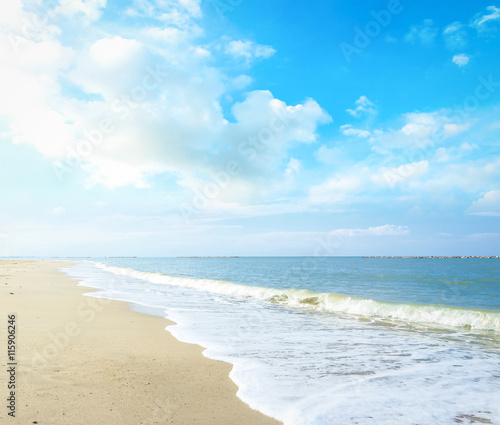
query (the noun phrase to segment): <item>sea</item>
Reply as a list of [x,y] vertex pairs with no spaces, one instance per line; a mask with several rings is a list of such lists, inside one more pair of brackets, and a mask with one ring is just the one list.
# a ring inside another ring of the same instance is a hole
[[288,425],[424,425],[472,423],[500,424],[500,259],[316,257],[242,257],[236,258],[89,258],[62,270],[85,286],[95,288],[87,296],[128,301],[132,309],[141,313],[160,315],[176,323],[165,330],[181,341],[198,344],[205,348],[204,356],[233,364],[230,378],[239,386],[237,396],[251,407]]

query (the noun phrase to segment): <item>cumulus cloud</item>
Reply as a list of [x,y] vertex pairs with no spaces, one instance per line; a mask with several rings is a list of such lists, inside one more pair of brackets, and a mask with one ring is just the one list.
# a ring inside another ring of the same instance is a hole
[[460,67],[462,67],[468,64],[470,59],[467,55],[463,54],[457,54],[459,55],[454,55],[452,59],[453,63],[454,63]]
[[107,0],[60,0],[58,9],[58,13],[67,17],[72,17],[75,15],[82,15],[84,18],[86,23],[89,23],[95,21],[101,17],[102,9],[106,6]]
[[[14,27],[32,18],[18,0],[12,0],[0,20],[0,89],[4,100],[0,104],[0,113],[8,119],[9,135],[14,143],[28,144],[52,159],[55,172],[60,178],[75,170],[83,170],[87,186],[101,184],[110,187],[129,185],[145,188],[155,176],[165,174],[174,179],[183,190],[196,190],[212,179],[214,173],[226,169],[230,161],[237,162],[239,173],[234,179],[233,192],[240,196],[264,194],[259,185],[271,191],[283,179],[299,170],[299,164],[287,156],[289,148],[295,144],[315,142],[317,126],[332,120],[312,98],[300,104],[289,105],[273,96],[270,91],[252,91],[244,95],[239,103],[232,105],[231,116],[224,116],[220,102],[229,92],[246,88],[252,81],[248,75],[228,76],[211,62],[211,47],[200,43],[197,37],[200,33],[197,19],[201,16],[200,1],[190,0],[135,1],[127,13],[133,17],[148,17],[147,23],[132,36],[116,27],[116,33],[104,37],[98,28],[88,30],[94,42],[68,47],[62,42],[58,28],[48,24],[29,39]],[[60,4],[57,13],[68,19],[85,19],[89,25],[101,15],[105,0],[69,1]],[[274,53],[274,49],[247,40],[228,43],[228,53],[233,57],[265,59]],[[11,33],[20,34],[15,50],[9,37]]]
[[450,123],[446,123],[442,125],[442,130],[444,138],[445,137],[450,137],[468,130],[470,128],[471,124],[472,123],[467,122],[462,124]]
[[270,46],[264,45],[260,45],[248,40],[243,41],[241,40],[233,40],[226,45],[225,50],[226,54],[228,54],[236,58],[242,58],[246,60],[246,61],[250,61],[256,58],[268,58],[272,56],[277,52]]
[[374,131],[370,140],[374,145],[375,149],[382,148],[394,149],[397,148],[418,147],[430,140],[442,140],[459,134],[465,131],[470,127],[470,123],[457,123],[457,118],[461,122],[461,118],[456,116],[453,111],[445,110],[430,112],[413,112],[401,115],[401,119],[403,123],[400,129],[388,129],[384,131]]
[[474,201],[468,211],[469,214],[485,216],[500,216],[500,190],[493,190],[486,193],[480,198],[476,201]]
[[427,160],[404,164],[398,167],[391,168],[383,167],[379,169],[376,173],[371,176],[371,180],[375,183],[382,186],[394,187],[396,185],[410,182],[419,178],[428,172],[429,164]]
[[374,104],[365,96],[363,95],[355,101],[356,108],[352,109],[348,109],[345,111],[354,117],[358,118],[364,115],[371,114],[375,114]]
[[[167,27],[165,28],[157,26],[153,26],[142,29],[142,34],[146,37],[163,43],[167,43],[171,45],[178,45],[184,43],[189,39],[198,35],[202,32],[195,28],[190,28],[189,30],[181,29],[174,27]],[[209,56],[211,52],[201,47],[196,47],[198,50],[200,55]]]
[[366,177],[368,170],[366,167],[355,172],[344,174],[336,174],[328,178],[321,184],[312,186],[309,191],[309,201],[313,204],[332,204],[347,201],[354,199],[356,193],[361,192],[365,187]]
[[220,139],[228,141],[218,154],[217,160],[226,163],[234,159],[242,167],[238,177],[234,179],[231,185],[235,191],[241,194],[246,193],[252,196],[261,195],[273,189],[273,180],[277,170],[286,165],[288,149],[299,143],[314,143],[317,139],[316,129],[319,124],[330,122],[331,118],[314,100],[309,99],[299,105],[291,106],[277,99],[268,91],[253,91],[248,94],[245,100],[234,105],[232,111],[236,121],[225,125],[220,134]]
[[349,124],[345,124],[347,125],[343,125],[339,128],[343,135],[349,136],[353,136],[363,138],[367,138],[371,136],[373,134],[369,131],[356,128]]
[[488,160],[474,160],[458,163],[451,163],[445,166],[435,168],[433,175],[413,188],[423,192],[432,193],[440,196],[444,195],[448,195],[453,191],[457,191],[473,195],[484,190],[485,186],[488,187],[494,182],[500,180],[500,157],[495,157]]
[[[139,65],[148,63],[148,57],[147,47],[135,39],[125,39],[119,36],[111,38],[103,38],[93,43],[87,51],[80,51],[72,69],[68,74],[72,82],[88,93],[99,94],[106,100],[113,100],[124,93],[129,93],[137,84],[146,72],[146,68]],[[120,74],[120,78],[115,77]]]
[[471,151],[480,148],[475,144],[471,144],[467,142],[463,142],[460,146],[453,146],[448,148],[440,147],[436,150],[435,154],[435,158],[437,162],[448,162],[453,160],[455,161],[460,159]]
[[437,30],[432,19],[425,19],[421,25],[415,25],[411,26],[408,32],[404,37],[405,41],[413,44],[420,43],[424,45],[429,45],[433,43],[435,38],[437,34]]
[[243,89],[250,85],[253,81],[252,77],[242,74],[232,79],[230,83],[231,86],[236,89],[239,90]]

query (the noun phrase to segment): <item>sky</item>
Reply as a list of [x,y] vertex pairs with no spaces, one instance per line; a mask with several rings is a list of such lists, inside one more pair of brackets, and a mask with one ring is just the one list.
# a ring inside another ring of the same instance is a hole
[[495,0],[412,1],[176,0],[12,0],[0,4],[0,256],[148,256],[225,255],[255,256],[374,255],[500,255],[500,3]]

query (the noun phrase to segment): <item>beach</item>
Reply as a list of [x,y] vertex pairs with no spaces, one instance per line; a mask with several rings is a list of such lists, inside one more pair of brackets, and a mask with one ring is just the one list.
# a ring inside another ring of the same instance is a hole
[[164,328],[174,323],[163,318],[130,311],[128,303],[83,296],[94,289],[77,286],[77,281],[59,272],[60,267],[69,267],[69,262],[0,260],[0,310],[2,314],[0,327],[2,370],[6,368],[9,314],[15,324],[13,362],[13,373],[3,372],[0,385],[2,401],[12,397],[6,383],[14,376],[14,410],[7,408],[7,401],[2,403],[0,422],[7,424],[120,424],[235,425],[279,424],[279,422],[251,409],[235,396],[238,388],[229,378],[232,365],[203,357],[201,346],[179,342]]
[[350,257],[273,257],[205,258],[146,257],[136,258],[99,258],[95,257],[63,269],[65,273],[97,291],[91,293],[97,303],[104,299],[130,302],[132,308],[161,314],[176,323],[167,329],[178,340],[203,346],[205,357],[233,364],[229,378],[238,385],[238,397],[251,407],[288,425],[358,424],[362,425],[391,424],[469,423],[467,418],[474,418],[472,423],[499,423],[498,398],[500,383],[496,373],[500,364],[498,333],[500,329],[498,270],[495,259],[398,259]]

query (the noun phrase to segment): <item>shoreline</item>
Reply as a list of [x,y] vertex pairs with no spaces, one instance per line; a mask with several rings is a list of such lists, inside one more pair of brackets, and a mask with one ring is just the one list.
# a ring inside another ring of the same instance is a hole
[[[55,261],[0,260],[0,309],[2,313],[0,328],[1,346],[7,346],[8,314],[15,314],[16,325],[15,344],[15,417],[9,416],[7,406],[1,408],[0,419],[7,424],[35,423],[48,425],[102,423],[132,425],[160,424],[219,425],[276,425],[281,423],[252,409],[236,396],[238,387],[228,378],[233,365],[203,357],[203,347],[178,341],[164,328],[175,323],[167,319],[130,310],[130,303],[84,296],[96,289],[77,285],[77,280],[63,274],[59,268],[70,266],[71,262]],[[0,397],[8,399],[8,375],[5,371],[0,382]],[[2,358],[6,360],[7,348],[3,348]],[[6,366],[6,361],[2,359],[2,367]]]

